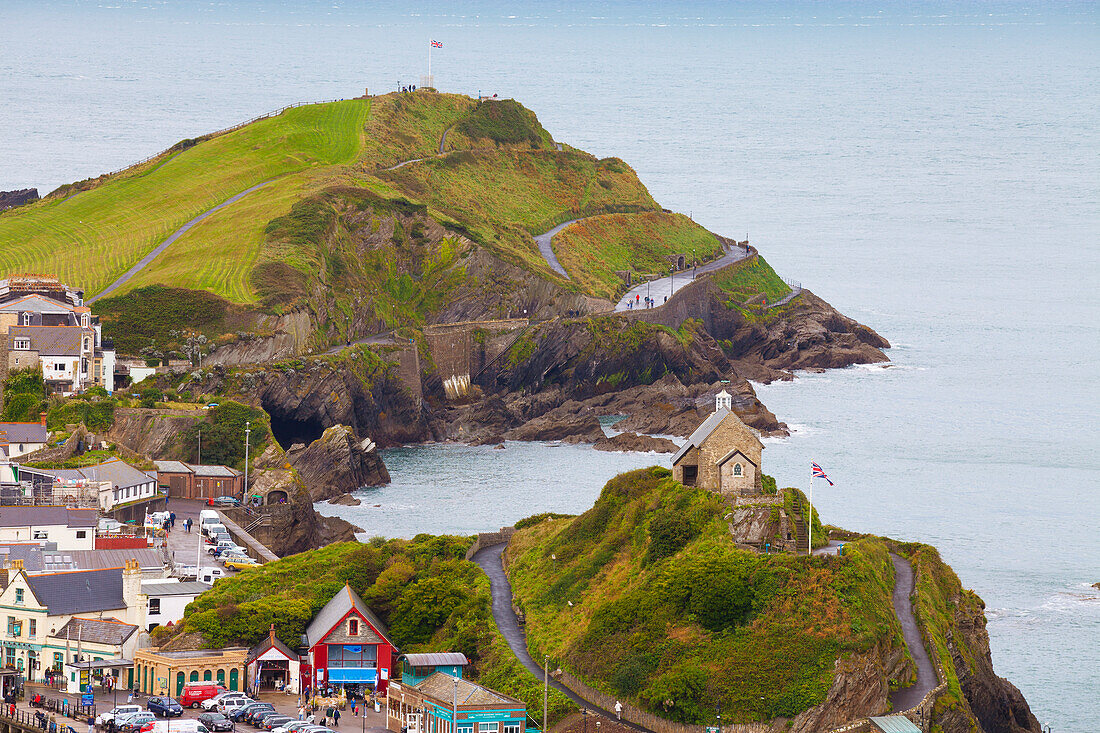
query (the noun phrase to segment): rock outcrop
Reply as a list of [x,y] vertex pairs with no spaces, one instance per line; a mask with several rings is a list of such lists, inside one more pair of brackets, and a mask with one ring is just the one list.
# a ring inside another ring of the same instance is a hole
[[594,443],[606,437],[596,416],[592,414],[582,415],[578,414],[564,415],[548,414],[528,421],[506,433],[505,438],[510,440],[531,441],[561,441],[583,443]]
[[178,437],[197,422],[206,419],[206,412],[199,410],[183,410],[116,408],[114,425],[103,435],[106,440],[120,444],[133,451],[157,459],[170,459],[193,460],[198,456],[187,454],[187,446],[178,446]]
[[627,432],[610,437],[601,438],[595,442],[594,448],[601,451],[675,453],[679,447],[669,439]]
[[18,190],[8,191],[0,191],[0,211],[34,202],[40,198],[36,187]]
[[368,438],[358,440],[350,426],[336,425],[326,429],[320,438],[314,441],[307,447],[293,448],[287,452],[287,460],[298,473],[314,502],[340,496],[364,486],[374,486],[390,483],[390,477],[375,444]]

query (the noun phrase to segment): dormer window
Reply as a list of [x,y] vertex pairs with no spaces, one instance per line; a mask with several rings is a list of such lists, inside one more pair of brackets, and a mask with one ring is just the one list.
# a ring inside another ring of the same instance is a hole
[[349,636],[358,636],[360,633],[360,624],[358,619],[353,618],[349,619],[348,626],[348,632]]
[[733,470],[733,474],[735,477],[739,477],[743,475],[742,465],[739,463],[735,463]]
[[82,314],[82,327],[86,328],[90,327],[90,314]]
[[14,350],[30,350],[30,339],[24,338],[18,338],[14,340]]
[[30,326],[32,317],[30,313],[21,313],[21,325],[26,326]]

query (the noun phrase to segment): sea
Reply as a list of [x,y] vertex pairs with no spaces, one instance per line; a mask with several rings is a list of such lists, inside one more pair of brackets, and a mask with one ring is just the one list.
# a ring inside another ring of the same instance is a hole
[[[434,84],[444,91],[514,97],[533,110],[558,141],[629,162],[661,203],[727,236],[750,239],[776,269],[891,340],[890,365],[860,366],[757,387],[760,397],[793,431],[790,439],[768,440],[763,467],[783,484],[808,488],[811,460],[823,465],[834,485],[815,482],[814,501],[826,523],[932,544],[985,603],[995,670],[1019,686],[1040,721],[1055,731],[1094,732],[1100,715],[1100,590],[1100,505],[1097,424],[1100,367],[1100,8],[1095,2],[923,2],[505,1],[473,3],[328,0],[1,0],[0,5],[0,190],[36,186],[40,191],[125,166],[186,138],[237,123],[289,103],[349,97],[422,83],[431,41]],[[601,453],[584,447],[509,443],[503,448],[436,445],[387,450],[392,485],[360,492],[360,507],[333,507],[376,536],[491,530],[537,511],[583,512],[612,474],[667,460],[667,456]]]

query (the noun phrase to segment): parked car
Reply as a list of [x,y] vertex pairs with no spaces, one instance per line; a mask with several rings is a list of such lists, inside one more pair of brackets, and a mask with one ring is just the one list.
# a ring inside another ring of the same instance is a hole
[[207,504],[211,506],[231,507],[235,507],[241,504],[240,500],[236,497],[227,495],[223,495],[225,496],[213,497],[208,500]]
[[132,704],[128,704],[115,707],[108,711],[97,716],[95,720],[95,725],[105,727],[112,721],[133,713],[139,713],[143,711],[140,705]]
[[250,568],[260,567],[262,564],[249,557],[231,557],[225,560],[224,564],[226,568],[231,568],[238,571]]
[[113,722],[115,729],[124,733],[135,733],[148,723],[153,721],[157,718],[153,713],[146,711],[142,711],[123,715],[116,717]]
[[272,733],[298,733],[304,729],[313,726],[308,721],[302,720],[293,720],[289,722],[272,729]]
[[235,544],[228,545],[222,545],[217,547],[212,554],[217,559],[222,559],[227,555],[233,556],[231,555],[243,556],[247,555],[247,551],[245,548]]
[[222,688],[216,695],[201,702],[201,707],[207,711],[215,710],[218,704],[223,700],[234,698],[246,698],[247,696],[244,692],[236,691],[229,691]]
[[177,721],[154,721],[148,724],[141,729],[141,733],[210,733],[210,730],[200,721],[192,719],[182,719]]
[[256,727],[269,731],[280,726],[293,721],[295,719],[286,715],[277,713],[273,715],[263,716]]
[[207,548],[207,553],[215,556],[216,557],[223,552],[230,549],[239,549],[243,550],[245,548],[240,548],[236,543],[231,540],[222,540],[212,546]]
[[198,581],[204,583],[212,585],[219,578],[225,577],[226,573],[222,568],[214,567],[203,567],[198,574]]
[[182,716],[183,712],[183,707],[179,702],[170,697],[159,697],[155,696],[149,698],[146,706],[148,711],[162,717],[175,717]]
[[247,706],[254,704],[256,701],[246,697],[227,697],[220,701],[214,709],[232,719],[233,713]]
[[269,703],[256,702],[245,706],[232,713],[229,717],[236,722],[250,722],[250,718],[251,714],[262,711],[265,712],[274,711],[274,707]]
[[245,721],[257,727],[264,717],[280,714],[271,705],[271,709],[258,709],[248,714],[245,718]]
[[219,522],[215,523],[202,524],[202,531],[207,538],[212,538],[218,534],[227,532],[227,527]]
[[220,693],[226,689],[214,683],[209,683],[194,683],[186,684],[179,699],[180,706],[194,708],[198,708],[203,701],[216,697]]
[[215,712],[208,712],[199,716],[197,719],[211,731],[230,731],[234,730],[234,723],[227,717],[221,713]]

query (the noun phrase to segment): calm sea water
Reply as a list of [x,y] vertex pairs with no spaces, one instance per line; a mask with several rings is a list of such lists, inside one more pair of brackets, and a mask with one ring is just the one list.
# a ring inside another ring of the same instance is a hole
[[[657,199],[722,233],[750,237],[778,269],[891,339],[894,368],[854,368],[760,388],[762,400],[798,430],[790,440],[768,442],[764,467],[786,484],[806,485],[810,460],[821,462],[837,484],[814,494],[826,522],[934,543],[964,581],[985,599],[996,670],[1020,686],[1039,718],[1058,731],[1091,731],[1100,712],[1100,595],[1088,585],[1100,580],[1100,496],[1095,466],[1100,262],[1096,247],[1100,226],[1100,37],[1095,3],[735,3],[559,2],[431,3],[263,0],[51,2],[7,0],[0,4],[0,189],[58,185],[125,165],[175,142],[292,102],[390,90],[425,73],[429,37],[445,43],[432,59],[437,85],[447,91],[515,96],[536,111],[556,137],[600,155],[618,155],[634,165]],[[365,505],[346,512],[373,534],[487,530],[539,510],[582,511],[613,473],[657,460],[570,447],[510,444],[506,450],[434,446],[387,453],[394,485],[364,494]]]

